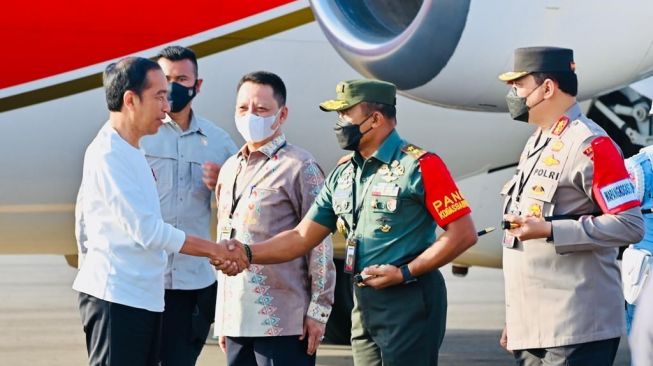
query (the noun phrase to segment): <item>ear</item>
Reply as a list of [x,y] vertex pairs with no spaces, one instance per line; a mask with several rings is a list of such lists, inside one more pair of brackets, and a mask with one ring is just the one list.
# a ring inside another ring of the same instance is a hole
[[201,87],[203,83],[203,79],[197,79],[197,81],[195,87],[195,93],[198,94],[200,93]]
[[285,123],[286,120],[288,116],[288,110],[287,106],[284,106],[280,109],[279,114],[277,120],[275,123],[276,126],[273,125],[273,128],[277,129],[278,128]]
[[372,126],[373,127],[377,127],[383,119],[384,118],[383,114],[379,111],[374,111],[373,114],[372,119],[373,117]]
[[558,87],[556,83],[552,80],[550,79],[546,79],[543,84],[544,84],[544,98],[547,99],[552,97],[555,93]]
[[133,91],[129,90],[127,90],[123,95],[123,106],[130,110],[133,110],[137,102],[138,96]]

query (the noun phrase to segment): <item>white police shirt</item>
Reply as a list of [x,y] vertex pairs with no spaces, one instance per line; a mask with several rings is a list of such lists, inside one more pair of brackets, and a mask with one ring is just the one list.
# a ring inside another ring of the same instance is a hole
[[167,261],[167,253],[178,253],[185,240],[185,233],[164,222],[162,218],[154,177],[142,151],[132,146],[119,136],[108,121],[89,146],[85,155],[81,191],[83,197],[81,209],[84,219],[87,253],[73,285],[73,289],[107,301],[161,313],[164,308],[164,272]]

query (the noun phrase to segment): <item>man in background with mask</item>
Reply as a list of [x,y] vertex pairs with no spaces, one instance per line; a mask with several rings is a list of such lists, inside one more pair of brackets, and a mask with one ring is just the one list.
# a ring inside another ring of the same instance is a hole
[[[308,210],[322,187],[324,179],[322,171],[310,153],[288,142],[280,129],[288,117],[285,84],[276,74],[260,71],[244,75],[238,84],[235,117],[236,127],[246,142],[239,152],[226,162],[218,179],[216,194],[218,201],[218,240],[234,238],[246,243],[262,241],[297,225]],[[333,250],[330,238],[327,238],[306,255],[285,263],[267,266],[253,265],[233,278],[220,274],[216,318],[215,333],[220,336],[220,346],[226,354],[229,365],[246,366],[288,365],[301,366],[315,365],[315,352],[323,337],[333,301],[335,284],[335,269],[332,258]]]
[[498,76],[512,87],[507,97],[508,108],[513,119],[530,123],[539,127],[525,145],[515,176],[503,187],[504,211],[503,267],[505,280],[506,325],[500,344],[514,353],[518,365],[613,365],[620,338],[624,333],[623,298],[617,261],[618,247],[641,240],[644,226],[639,203],[618,148],[601,127],[584,116],[576,101],[577,83],[572,49],[550,47],[530,47],[515,50],[514,71]]
[[[450,262],[476,242],[477,237],[470,215],[470,209],[441,159],[403,140],[396,131],[396,88],[392,83],[364,79],[340,82],[336,88],[337,99],[323,102],[319,107],[325,111],[335,111],[339,114],[335,129],[340,147],[354,152],[327,177],[325,185],[305,218],[294,228],[281,233],[270,240],[250,246],[232,242],[232,249],[241,251],[250,262],[259,264],[283,262],[304,255],[336,229],[347,239],[345,271],[352,273],[358,284],[354,289],[355,301],[352,316],[352,347],[355,365],[416,366],[437,364],[439,350],[445,331],[447,302],[444,280],[438,268]],[[436,240],[436,224],[445,230]]]
[[[210,240],[210,224],[212,192],[203,181],[203,165],[216,169],[238,149],[228,134],[212,122],[197,115],[192,108],[192,100],[200,91],[203,80],[198,77],[198,67],[196,57],[192,50],[178,46],[170,46],[163,49],[155,58],[163,70],[168,81],[168,96],[171,106],[169,116],[156,134],[143,138],[140,143],[155,176],[164,221],[187,233]],[[213,268],[206,259],[177,253],[169,254],[165,277],[165,309],[162,320],[161,366],[191,366],[195,364],[205,342],[214,318],[216,291],[216,280]]]

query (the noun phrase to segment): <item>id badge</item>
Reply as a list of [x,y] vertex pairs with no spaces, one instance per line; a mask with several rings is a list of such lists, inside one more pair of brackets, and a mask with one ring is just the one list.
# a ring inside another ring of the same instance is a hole
[[346,239],[346,255],[345,259],[344,272],[350,274],[354,274],[355,265],[356,249],[357,239]]
[[504,230],[504,233],[502,243],[503,247],[508,248],[514,248],[516,244],[517,239],[514,235],[509,234],[507,230]]
[[218,234],[218,241],[227,240],[228,240],[232,238],[233,230],[232,219],[228,218],[220,225],[220,228]]

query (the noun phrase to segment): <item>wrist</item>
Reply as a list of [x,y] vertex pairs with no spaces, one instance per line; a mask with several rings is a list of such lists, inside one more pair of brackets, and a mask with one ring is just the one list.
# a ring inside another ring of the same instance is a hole
[[412,274],[408,265],[409,264],[405,264],[400,267],[399,268],[401,276],[401,283],[411,283],[416,281],[416,279]]
[[252,262],[253,256],[251,248],[248,244],[243,244],[243,248],[249,264],[253,263]]

